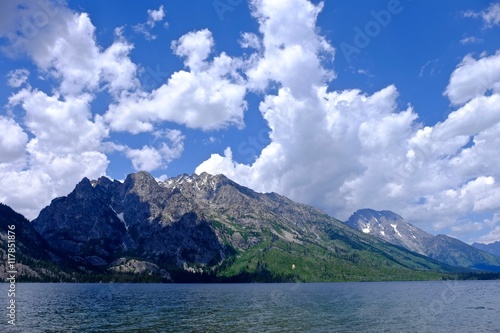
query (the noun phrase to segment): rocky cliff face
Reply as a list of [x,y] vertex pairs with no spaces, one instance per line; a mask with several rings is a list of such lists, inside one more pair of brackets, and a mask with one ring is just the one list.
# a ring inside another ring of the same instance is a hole
[[85,267],[94,268],[100,266],[105,267],[118,258],[133,253],[153,261],[159,261],[180,266],[191,263],[204,264],[220,262],[224,257],[224,246],[220,244],[215,234],[194,203],[184,198],[178,190],[161,185],[148,173],[139,173],[128,176],[123,184],[117,181],[113,182],[104,177],[92,182],[84,178],[67,197],[55,199],[33,222],[34,227],[53,247],[70,255],[73,260]]
[[67,254],[74,260],[84,265],[89,264],[96,266],[104,266],[112,259],[113,255],[126,250],[125,242],[126,228],[109,203],[102,196],[100,191],[96,191],[89,180],[85,177],[67,197],[58,198],[52,201],[51,205],[42,210],[38,218],[33,222],[33,226],[47,241],[52,247]]
[[[65,264],[64,258],[60,256],[56,253],[33,227],[29,221],[6,205],[0,204],[0,280],[4,280],[8,276],[7,271],[17,271],[16,276],[16,280],[27,281],[66,281],[72,278],[57,266]],[[7,267],[8,263],[8,230],[12,231],[11,236],[11,240],[14,245],[15,252],[10,253],[14,255],[15,268]],[[9,226],[14,226],[14,229],[10,229]]]
[[236,281],[328,281],[401,279],[416,278],[449,272],[451,268],[358,232],[339,221],[312,207],[296,203],[275,193],[257,193],[232,181],[223,175],[183,175],[160,182],[144,171],[128,176],[123,183],[103,177],[92,181],[84,178],[68,196],[56,199],[31,223],[52,248],[68,255],[69,259],[79,271],[104,274],[127,273],[162,276],[163,280],[185,281],[186,273],[202,275],[208,279]]
[[[318,237],[317,225],[308,223],[312,219],[317,223],[327,223],[331,219],[325,214],[303,205],[297,204],[276,194],[259,194],[237,184],[222,175],[212,176],[205,173],[201,175],[184,175],[159,183],[148,173],[140,172],[128,176],[123,184],[104,177],[92,182],[84,178],[68,196],[56,199],[40,213],[39,217],[33,221],[34,228],[55,248],[68,254],[77,262],[89,267],[107,266],[118,256],[125,256],[129,253],[136,253],[154,262],[158,261],[179,266],[213,265],[223,260],[229,253],[250,248],[260,241],[256,235],[266,229],[273,230],[277,236],[291,241],[300,236]],[[290,230],[277,234],[273,226],[278,224]]]
[[377,211],[369,209],[362,209],[354,213],[349,219],[346,224],[364,233],[372,235],[384,240],[393,244],[398,245],[450,265],[480,269],[496,271],[500,272],[500,260],[493,256],[456,239],[445,235],[441,235],[433,236],[410,224],[402,217],[390,211]]

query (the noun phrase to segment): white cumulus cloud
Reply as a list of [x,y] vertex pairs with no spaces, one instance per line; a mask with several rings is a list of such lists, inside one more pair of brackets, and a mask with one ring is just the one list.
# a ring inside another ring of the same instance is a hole
[[166,168],[169,163],[173,160],[180,157],[184,149],[184,141],[185,137],[179,130],[167,130],[160,133],[158,132],[154,133],[158,140],[162,140],[160,147],[145,146],[140,149],[132,149],[128,147],[121,147],[118,149],[124,151],[125,155],[130,159],[136,171],[152,171],[158,169]]
[[134,133],[153,131],[155,122],[173,122],[195,128],[206,130],[217,129],[231,125],[242,126],[244,111],[248,108],[245,100],[246,90],[246,84],[236,70],[241,66],[239,60],[232,58],[224,53],[214,57],[212,60],[208,59],[213,49],[214,43],[211,32],[205,29],[184,35],[179,40],[172,43],[174,53],[184,58],[189,71],[182,70],[172,74],[166,83],[151,92],[140,91],[122,96],[117,102],[111,105],[105,116],[112,129],[119,131],[127,131]]
[[25,152],[26,145],[28,142],[28,137],[20,125],[13,120],[5,117],[0,117],[0,163],[5,163],[12,162],[24,156]]
[[[271,143],[263,149],[252,165],[235,162],[230,147],[226,148],[223,155],[215,154],[198,166],[195,172],[223,173],[240,183],[263,192],[276,191],[299,201],[319,207],[337,217],[345,220],[354,211],[360,208],[391,209],[401,214],[413,223],[429,231],[456,230],[465,229],[471,222],[466,219],[472,214],[486,214],[500,208],[500,193],[497,149],[500,135],[499,54],[474,59],[471,55],[466,56],[451,75],[445,94],[459,108],[450,113],[445,121],[424,128],[418,121],[418,115],[411,106],[401,108],[397,103],[398,92],[395,86],[389,86],[369,95],[358,90],[330,91],[327,82],[335,77],[324,68],[325,54],[333,54],[333,49],[323,37],[319,36],[315,24],[322,5],[315,6],[307,1],[291,0],[279,2],[252,1],[254,15],[259,20],[263,49],[255,56],[248,58],[251,63],[247,70],[250,88],[264,91],[270,82],[276,82],[279,86],[277,94],[268,94],[260,105],[260,110],[270,129]],[[495,235],[493,227],[482,221],[483,232]],[[247,36],[242,44],[258,45],[254,37]],[[287,6],[301,9],[288,16]]]
[[479,12],[473,11],[466,11],[464,14],[465,17],[472,17],[476,18],[478,17],[483,19],[485,27],[487,28],[491,28],[495,26],[496,25],[500,25],[500,3],[491,3],[489,7]]
[[451,75],[449,84],[446,89],[445,93],[453,104],[462,104],[476,97],[484,95],[486,92],[491,91],[496,93],[500,92],[500,52],[490,56],[485,56],[475,60],[471,55],[467,55]]
[[18,88],[25,83],[28,79],[30,72],[26,69],[17,69],[12,71],[7,74],[7,82],[9,86],[14,88]]
[[162,5],[156,10],[152,10],[150,9],[146,12],[148,12],[148,19],[147,24],[152,27],[154,27],[156,22],[163,20],[165,16],[165,13],[163,5]]
[[[136,76],[137,67],[127,56],[133,47],[117,32],[115,41],[107,48],[100,47],[96,42],[95,29],[87,14],[73,12],[58,1],[20,0],[0,3],[0,16],[6,18],[0,25],[0,35],[10,41],[0,50],[13,58],[22,54],[33,62],[40,78],[51,84],[50,93],[29,86],[27,70],[18,70],[8,74],[8,83],[14,88],[22,88],[10,96],[6,107],[11,115],[23,111],[22,121],[16,122],[11,119],[1,118],[0,125],[5,131],[1,136],[2,163],[0,167],[0,201],[10,205],[29,218],[35,218],[40,209],[49,204],[52,198],[69,193],[77,182],[85,176],[94,178],[105,175],[109,162],[102,143],[109,135],[109,128],[102,117],[93,113],[91,107],[96,93],[105,90],[113,97],[138,87]],[[14,162],[4,164],[5,160]]]
[[[133,26],[135,32],[143,34],[147,40],[155,40],[158,36],[151,34],[150,30],[155,27],[156,23],[163,20],[166,14],[162,4],[157,10],[148,9],[147,14],[148,12],[148,18],[146,23],[140,23]],[[164,27],[168,27],[168,22],[164,22]]]
[[[323,2],[316,6],[309,2],[300,0],[278,1],[270,1],[254,0],[250,2],[253,10],[253,15],[258,21],[260,26],[259,30],[262,35],[262,44],[264,49],[258,57],[254,57],[253,61],[246,73],[249,79],[249,86],[256,90],[264,90],[271,82],[276,82],[291,89],[294,94],[308,95],[312,86],[324,83],[328,77],[334,74],[321,66],[321,54],[333,58],[334,49],[316,30],[316,20],[323,7]],[[260,43],[251,35],[244,35],[243,45],[256,46]]]

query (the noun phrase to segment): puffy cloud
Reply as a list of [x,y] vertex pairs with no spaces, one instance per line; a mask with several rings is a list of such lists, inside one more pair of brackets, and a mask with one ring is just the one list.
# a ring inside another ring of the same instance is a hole
[[161,133],[159,137],[163,137],[167,139],[169,143],[162,143],[160,150],[166,162],[169,163],[173,160],[180,157],[183,151],[184,147],[184,143],[185,136],[178,130],[166,130]]
[[147,171],[149,172],[160,169],[166,169],[171,161],[180,157],[183,154],[185,137],[180,130],[173,130],[168,129],[164,130],[158,130],[153,133],[154,138],[153,142],[138,149],[132,148],[126,145],[109,142],[104,142],[103,145],[104,150],[108,152],[118,151],[125,155],[132,163],[133,168],[137,171]]
[[500,25],[500,3],[492,3],[484,12],[483,10],[482,17],[483,19],[487,25],[487,26],[491,27],[495,25]]
[[61,93],[65,95],[73,95],[78,94],[85,90],[92,90],[98,87],[99,79],[99,50],[93,37],[94,36],[95,28],[91,23],[87,14],[72,14],[62,29],[46,37],[52,39],[50,45],[43,50],[37,49],[33,51],[33,57],[39,68],[47,72],[51,75],[61,80],[60,89]]
[[[135,32],[143,34],[147,40],[155,40],[158,36],[151,34],[150,30],[155,27],[156,23],[163,20],[166,14],[162,4],[157,10],[148,9],[147,14],[148,12],[148,19],[146,23],[142,23],[132,26]],[[167,27],[169,23],[164,23],[164,26]]]
[[76,153],[94,150],[99,148],[101,140],[108,136],[108,131],[104,124],[101,117],[97,116],[94,122],[88,118],[91,118],[90,108],[91,96],[87,94],[82,95],[78,97],[67,97],[64,101],[56,96],[49,96],[41,91],[35,90],[23,89],[9,99],[9,105],[12,107],[20,104],[26,113],[26,117],[25,124],[29,130],[36,137],[31,140],[29,145],[33,153],[36,151],[69,153],[70,152]]
[[[307,1],[290,0],[281,2],[252,1],[254,14],[259,20],[263,48],[257,58],[250,58],[251,65],[247,71],[251,87],[265,89],[270,81],[280,83],[277,95],[268,94],[260,105],[260,110],[270,129],[271,143],[264,148],[253,164],[249,165],[235,161],[230,147],[226,148],[223,155],[215,154],[198,166],[195,172],[223,173],[240,183],[263,192],[276,191],[299,201],[319,207],[336,217],[346,219],[354,210],[365,207],[394,210],[427,231],[445,231],[459,233],[466,229],[489,234],[490,240],[496,235],[492,227],[485,222],[480,222],[480,227],[469,220],[473,214],[489,214],[500,207],[499,165],[500,159],[496,152],[500,139],[499,53],[475,60],[469,55],[460,63],[452,74],[445,93],[453,104],[460,105],[445,121],[424,128],[417,122],[418,116],[411,107],[400,110],[397,103],[398,92],[395,86],[389,86],[371,95],[365,94],[357,90],[329,91],[324,81],[330,77],[322,66],[324,51],[331,50],[315,28],[315,19],[321,6],[315,7]],[[290,4],[302,9],[291,25],[282,15]],[[295,54],[297,61],[288,60],[286,50],[290,46],[302,51]],[[309,80],[298,74],[304,72],[312,73]],[[481,234],[468,234],[469,240]],[[256,38],[245,37],[243,42],[252,40]],[[295,32],[284,31],[289,28]]]
[[[126,42],[119,34],[117,29],[117,38],[111,46],[102,52],[95,39],[95,28],[86,13],[75,13],[62,6],[58,2],[45,0],[24,0],[19,2],[18,6],[7,6],[11,31],[2,35],[9,37],[10,44],[2,50],[9,53],[20,52],[25,53],[34,61],[44,78],[54,78],[59,80],[58,92],[64,95],[77,95],[86,91],[94,91],[102,85],[109,89],[111,93],[116,93],[120,90],[134,88],[139,84],[135,76],[138,67],[129,60],[128,55],[132,49],[132,45]],[[1,6],[6,6],[3,2]]]
[[488,57],[483,57],[477,60],[470,55],[467,55],[451,75],[449,83],[445,91],[445,95],[447,95],[451,102],[456,105],[465,103],[475,97],[481,96],[490,91],[497,93],[500,92],[500,52]]
[[93,178],[104,175],[109,162],[105,154],[100,151],[101,141],[108,135],[108,131],[101,117],[97,116],[92,121],[90,110],[91,97],[85,94],[78,97],[68,97],[64,100],[54,96],[50,96],[40,91],[26,88],[13,95],[9,100],[9,107],[20,106],[26,113],[24,124],[25,128],[31,135],[30,141],[18,125],[17,134],[21,133],[17,154],[27,155],[22,164],[16,163],[1,165],[0,172],[3,176],[0,182],[0,201],[12,206],[30,218],[34,218],[40,209],[45,206],[56,196],[67,194],[81,178],[85,176]]
[[212,51],[214,44],[212,34],[207,28],[199,31],[189,33],[184,35],[177,41],[172,42],[172,48],[175,54],[185,58],[184,64],[193,71],[197,72],[201,71],[207,67],[206,61]]
[[261,49],[262,45],[261,46],[261,41],[257,35],[252,33],[244,32],[241,37],[240,44],[242,48],[253,48],[259,50]]
[[[356,209],[357,204],[370,194],[377,198],[394,191],[386,187],[378,188],[379,182],[391,176],[390,168],[378,168],[381,159],[390,162],[392,157],[403,151],[405,147],[397,147],[402,138],[409,137],[416,115],[409,109],[398,113],[396,106],[397,91],[393,85],[370,96],[365,95],[358,91],[328,92],[324,82],[331,77],[321,64],[324,52],[332,54],[334,49],[318,34],[315,23],[322,6],[315,6],[308,2],[291,0],[280,2],[252,1],[254,14],[259,20],[264,50],[258,59],[254,59],[247,72],[250,84],[256,87],[265,88],[269,82],[278,82],[281,86],[277,95],[268,95],[260,105],[260,110],[270,129],[271,144],[265,147],[253,165],[240,164],[233,160],[231,150],[227,148],[224,156],[215,154],[197,168],[196,172],[225,173],[237,181],[261,191],[275,191],[303,202],[312,203],[342,217]],[[373,183],[369,188],[363,187],[368,180]],[[380,152],[387,152],[388,156],[379,156]],[[296,16],[284,13],[297,12]],[[286,10],[294,7],[302,10]],[[288,62],[287,51],[292,58]],[[379,181],[373,182],[373,174]],[[382,176],[376,173],[383,170]]]
[[488,233],[484,235],[479,238],[478,242],[486,243],[486,244],[494,242],[500,240],[500,214],[496,213],[494,213],[493,217],[490,219],[486,219],[482,222],[484,223],[478,223],[483,227],[487,227],[489,231]]
[[163,20],[164,16],[165,18],[165,13],[163,5],[162,5],[156,10],[152,10],[150,9],[146,12],[148,12],[148,19],[147,24],[152,27],[154,27],[156,22]]
[[[21,109],[24,113],[23,122],[18,124],[2,117],[0,124],[4,130],[0,140],[3,159],[14,162],[0,164],[0,201],[10,205],[30,218],[34,218],[40,209],[49,203],[54,197],[67,194],[83,176],[94,178],[104,175],[109,163],[102,142],[109,134],[108,126],[101,116],[92,114],[91,105],[97,91],[107,90],[113,97],[138,87],[139,83],[135,77],[137,68],[127,56],[133,47],[123,39],[118,29],[116,39],[108,48],[104,49],[97,45],[95,38],[95,29],[86,13],[74,13],[59,2],[44,0],[20,0],[0,3],[2,16],[8,16],[0,26],[0,37],[7,37],[9,43],[1,50],[13,57],[23,52],[36,66],[41,78],[54,85],[50,94],[28,85],[11,96],[7,106],[11,115]],[[10,86],[18,87],[27,82],[28,71],[13,71],[8,76]]]
[[44,74],[61,80],[60,91],[65,94],[79,93],[82,89],[92,89],[96,87],[99,81],[99,73],[97,63],[99,51],[93,38],[95,29],[86,14],[77,14],[53,1],[43,1],[26,0],[22,1],[14,1],[18,5],[5,8],[10,18],[9,26],[10,30],[3,34],[8,37],[10,44],[2,50],[11,54],[24,53],[30,57]]
[[132,149],[128,147],[123,147],[118,150],[124,150],[125,154],[132,162],[133,166],[136,171],[151,171],[162,168],[166,168],[171,161],[181,156],[184,148],[184,142],[185,137],[179,130],[167,130],[162,132],[156,132],[155,135],[158,139],[166,139],[167,142],[162,142],[159,148],[149,146],[145,146],[141,149]]
[[363,95],[359,91],[327,92],[325,88],[317,88],[315,95],[306,100],[299,100],[292,95],[290,89],[282,88],[276,96],[267,96],[260,108],[271,130],[270,136],[272,143],[266,147],[253,165],[249,166],[240,164],[232,160],[231,150],[226,150],[225,156],[214,155],[197,168],[195,172],[225,173],[237,181],[262,191],[275,191],[307,203],[312,203],[342,218],[356,210],[361,202],[373,207],[381,205],[380,200],[392,201],[400,195],[397,191],[399,176],[394,173],[404,160],[406,146],[400,143],[410,140],[413,121],[417,116],[409,109],[398,113],[396,109],[397,90],[391,86],[370,96]]
[[206,130],[216,129],[231,125],[243,126],[243,114],[247,107],[245,99],[246,90],[245,83],[237,71],[240,66],[238,59],[234,59],[223,53],[215,57],[211,62],[208,58],[214,46],[212,35],[207,29],[183,35],[179,40],[172,43],[173,50],[176,54],[185,58],[185,64],[191,71],[184,70],[173,73],[166,83],[150,93],[142,91],[124,95],[116,103],[111,105],[105,116],[112,129],[119,131],[127,131],[134,133],[149,131],[154,129],[153,123],[169,121],[195,128]]
[[64,95],[76,95],[84,91],[91,91],[97,89],[101,83],[107,87],[111,93],[115,94],[122,90],[131,89],[137,86],[138,82],[135,76],[138,67],[130,61],[128,55],[132,48],[119,34],[117,40],[102,53],[95,41],[95,29],[86,13],[81,14],[73,14],[69,17],[64,30],[59,32],[48,50],[41,54],[37,52],[34,56],[35,60],[41,69],[61,80],[59,91]]
[[0,163],[5,163],[12,162],[24,156],[26,145],[28,141],[28,137],[20,125],[16,123],[13,119],[6,118],[4,117],[0,117]]
[[[259,30],[263,36],[262,43],[264,49],[261,55],[253,58],[253,63],[246,73],[249,79],[249,85],[252,89],[263,90],[272,82],[276,82],[291,89],[294,94],[308,95],[312,86],[323,84],[327,78],[332,77],[333,73],[324,69],[321,65],[321,59],[319,55],[326,54],[333,58],[334,48],[327,42],[325,38],[317,34],[316,27],[316,20],[323,7],[323,2],[316,6],[308,1],[299,0],[281,1],[272,1],[252,0],[251,4],[253,16],[258,20],[260,26]],[[244,35],[244,44],[257,46],[257,42],[252,35]]]
[[145,146],[141,149],[130,149],[126,151],[126,156],[131,159],[133,166],[135,170],[139,170],[150,171],[156,169],[162,165],[162,159],[161,154],[154,148]]
[[500,3],[491,3],[489,7],[488,8],[484,10],[479,12],[471,11],[466,11],[464,14],[465,17],[472,17],[476,18],[479,17],[483,19],[486,28],[491,28],[495,26],[496,25],[500,25]]
[[230,148],[225,149],[224,156],[215,154],[197,167],[196,172],[224,173],[238,182],[263,192],[276,191],[292,198],[321,208],[338,218],[345,219],[355,210],[364,207],[394,210],[426,230],[441,231],[453,226],[458,230],[468,223],[466,217],[472,213],[487,213],[500,207],[500,187],[497,180],[500,175],[497,166],[500,161],[495,152],[499,144],[500,112],[495,106],[499,101],[499,95],[479,97],[451,114],[447,120],[432,127],[421,128],[415,121],[417,116],[411,108],[401,111],[396,110],[397,91],[392,85],[370,96],[364,95],[357,91],[327,92],[325,88],[317,89],[317,96],[301,102],[297,100],[283,87],[277,96],[268,96],[261,106],[261,110],[271,129],[271,142],[252,165],[240,164],[233,159]]
[[22,85],[28,80],[29,74],[30,74],[28,70],[24,69],[17,69],[12,71],[7,74],[7,81],[8,85],[14,88],[18,88]]
[[125,92],[136,89],[141,85],[136,77],[138,69],[136,64],[131,61],[128,54],[133,50],[133,45],[129,43],[122,37],[120,29],[115,29],[116,39],[112,45],[107,48],[104,52],[100,53],[98,59],[99,67],[99,75],[101,82],[107,90],[116,97]]

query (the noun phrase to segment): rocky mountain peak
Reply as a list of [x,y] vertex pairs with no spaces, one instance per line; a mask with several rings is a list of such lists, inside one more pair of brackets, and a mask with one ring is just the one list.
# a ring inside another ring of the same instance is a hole
[[377,222],[379,218],[388,221],[392,221],[398,223],[405,220],[399,215],[391,211],[386,210],[378,211],[371,209],[366,208],[358,210],[353,214],[352,218],[356,218],[359,220],[363,220],[368,222],[371,221]]
[[162,186],[168,188],[181,188],[185,186],[189,187],[193,186],[200,189],[205,188],[210,188],[215,189],[219,188],[223,185],[235,185],[235,183],[230,180],[225,176],[221,174],[215,175],[211,175],[205,172],[204,172],[199,175],[197,174],[187,175],[189,174],[183,174],[179,176],[171,178],[159,183]]
[[86,177],[84,177],[75,187],[74,191],[71,193],[73,193],[78,196],[84,196],[92,192],[94,187],[91,181]]
[[373,235],[397,245],[399,245],[419,253],[424,254],[424,242],[433,237],[433,236],[417,228],[410,224],[403,218],[399,215],[390,211],[378,211],[370,209],[362,209],[355,212],[346,223],[352,227],[365,233]]
[[140,172],[129,174],[126,178],[124,182],[124,186],[127,190],[134,189],[138,191],[147,188],[157,186],[158,184],[154,177],[150,174],[144,171],[140,171]]
[[[189,186],[185,186],[187,196],[173,186],[167,186],[145,171],[126,176],[125,182],[113,181],[104,176],[91,182],[85,177],[67,197],[58,198],[33,221],[35,228],[56,248],[70,254],[72,259],[86,267],[93,267],[107,265],[118,257],[130,252],[141,253],[141,257],[150,260],[162,260],[173,265],[183,265],[187,260],[206,263],[213,261],[217,262],[224,258],[224,249],[204,218],[205,212],[192,194],[188,190]],[[194,180],[201,181],[212,177],[207,174],[200,177],[184,175],[171,179],[171,183],[184,187],[183,183],[192,184]],[[179,252],[180,247],[185,252]],[[194,189],[195,193],[201,191]]]
[[92,180],[91,182],[93,186],[93,187],[100,186],[107,188],[109,185],[113,183],[110,179],[104,176],[102,176],[96,180]]

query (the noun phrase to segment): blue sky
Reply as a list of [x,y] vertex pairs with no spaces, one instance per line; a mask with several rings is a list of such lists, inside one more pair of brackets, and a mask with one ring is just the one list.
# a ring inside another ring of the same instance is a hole
[[500,240],[500,174],[497,136],[500,132],[500,3],[487,1],[415,1],[407,0],[361,1],[252,0],[105,2],[88,1],[18,0],[0,3],[0,73],[5,78],[0,85],[0,200],[33,219],[52,198],[67,194],[82,177],[96,178],[103,175],[120,180],[130,173],[145,169],[159,179],[195,172],[223,173],[238,182],[261,192],[274,191],[319,208],[344,221],[353,211],[366,207],[392,210],[428,232],[448,234],[468,242]]

